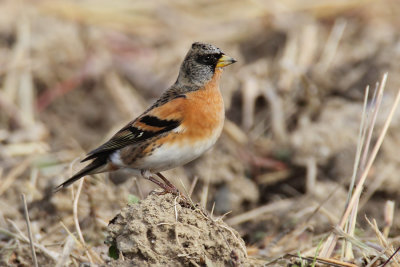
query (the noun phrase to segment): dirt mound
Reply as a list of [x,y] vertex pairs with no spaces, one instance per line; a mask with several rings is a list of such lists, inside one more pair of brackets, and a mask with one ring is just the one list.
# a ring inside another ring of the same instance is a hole
[[131,266],[246,266],[251,265],[247,258],[244,241],[240,237],[238,233],[227,225],[220,219],[214,219],[200,209],[179,203],[172,194],[161,195],[151,194],[145,199],[136,204],[131,204],[124,208],[109,224],[107,242],[114,249],[124,256],[108,264],[115,266],[120,266],[128,261]]

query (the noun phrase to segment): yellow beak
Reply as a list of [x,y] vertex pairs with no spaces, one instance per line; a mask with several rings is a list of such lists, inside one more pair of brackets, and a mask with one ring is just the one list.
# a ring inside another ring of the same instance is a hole
[[228,56],[224,54],[223,54],[220,59],[219,59],[217,64],[216,67],[221,68],[227,66],[236,62],[238,62],[235,59]]

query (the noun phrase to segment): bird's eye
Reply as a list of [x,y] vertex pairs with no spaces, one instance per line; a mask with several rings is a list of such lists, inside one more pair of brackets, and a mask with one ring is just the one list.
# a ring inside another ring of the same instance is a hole
[[206,62],[210,62],[212,58],[210,55],[206,55],[208,56],[204,56],[204,61]]
[[200,57],[199,60],[202,63],[208,65],[213,64],[214,60],[214,56],[212,55],[204,55]]

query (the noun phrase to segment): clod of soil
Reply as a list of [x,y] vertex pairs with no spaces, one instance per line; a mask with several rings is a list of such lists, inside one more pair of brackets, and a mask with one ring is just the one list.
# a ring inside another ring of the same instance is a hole
[[244,242],[236,231],[228,226],[220,219],[216,220],[207,215],[200,209],[180,204],[174,196],[170,194],[162,195],[150,194],[147,198],[136,204],[130,204],[121,211],[110,223],[108,227],[108,234],[106,243],[117,249],[121,256],[118,260],[109,262],[110,266],[122,266],[127,263],[131,266],[246,266],[251,265],[247,257]]

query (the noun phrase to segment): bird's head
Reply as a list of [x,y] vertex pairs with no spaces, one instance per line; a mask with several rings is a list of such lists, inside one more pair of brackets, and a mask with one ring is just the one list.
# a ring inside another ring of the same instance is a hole
[[199,86],[202,86],[206,83],[211,80],[215,72],[216,68],[222,68],[236,62],[236,60],[226,55],[218,48],[210,44],[198,42],[193,43],[184,60],[181,66],[179,75],[178,82],[184,84],[191,84]]

